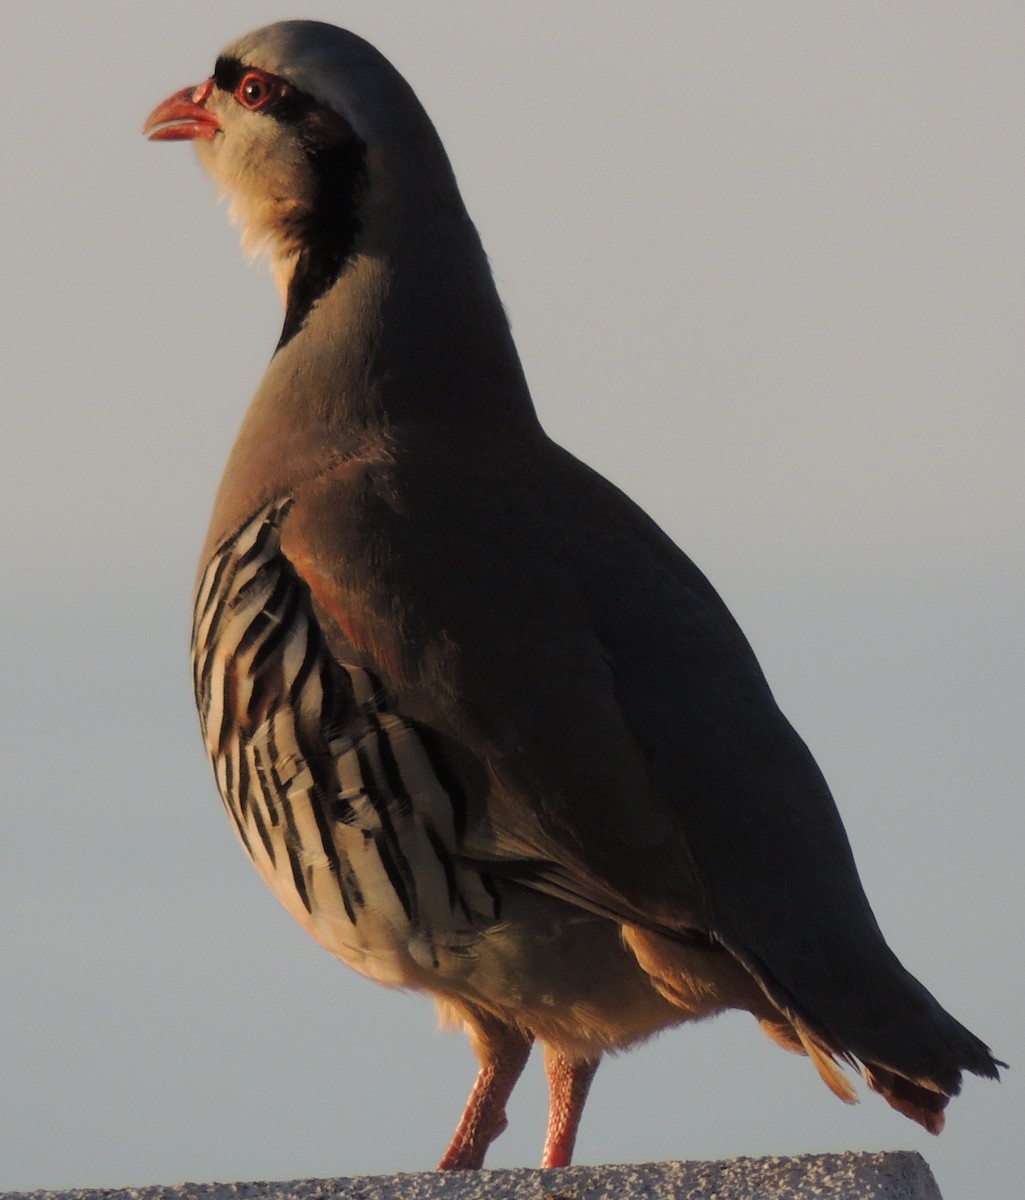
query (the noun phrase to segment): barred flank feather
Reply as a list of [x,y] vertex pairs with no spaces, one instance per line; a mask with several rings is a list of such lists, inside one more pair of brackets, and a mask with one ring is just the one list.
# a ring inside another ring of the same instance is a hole
[[357,969],[385,983],[412,983],[417,972],[439,967],[439,941],[449,948],[496,918],[496,899],[489,879],[456,863],[458,807],[439,779],[417,729],[389,710],[379,682],[370,671],[334,661],[311,611],[308,591],[280,551],[280,528],[291,504],[286,500],[266,505],[218,548],[202,575],[195,606],[192,648],[194,687],[203,733],[222,800],[245,850],[285,907],[326,947]]

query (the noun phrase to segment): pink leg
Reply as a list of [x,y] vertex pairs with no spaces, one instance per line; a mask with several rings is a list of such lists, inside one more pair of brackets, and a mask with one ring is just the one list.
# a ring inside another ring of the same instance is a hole
[[601,1058],[575,1063],[546,1048],[545,1066],[549,1084],[550,1100],[548,1126],[541,1167],[562,1167],[570,1165],[580,1120],[591,1084]]
[[478,1169],[482,1167],[489,1145],[507,1128],[505,1106],[530,1054],[532,1039],[507,1026],[490,1023],[478,1031],[478,1036],[474,1038],[474,1047],[481,1062],[481,1068],[454,1136],[439,1165],[438,1170]]

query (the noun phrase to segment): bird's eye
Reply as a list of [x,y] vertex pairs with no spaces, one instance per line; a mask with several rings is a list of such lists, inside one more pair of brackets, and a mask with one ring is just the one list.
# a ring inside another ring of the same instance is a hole
[[251,110],[258,110],[270,101],[276,93],[276,79],[255,71],[249,71],[241,80],[234,94],[239,103]]

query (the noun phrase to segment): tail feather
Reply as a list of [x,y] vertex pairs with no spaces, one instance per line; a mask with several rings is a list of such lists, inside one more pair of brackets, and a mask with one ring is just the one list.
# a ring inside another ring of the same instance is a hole
[[937,1135],[944,1127],[944,1111],[951,1097],[960,1093],[963,1071],[996,1080],[1005,1064],[994,1058],[988,1047],[942,1008],[931,994],[909,974],[884,945],[872,971],[864,971],[861,978],[872,979],[872,988],[837,989],[803,996],[798,1002],[763,964],[749,955],[736,955],[753,975],[783,1021],[756,1013],[767,1033],[782,1045],[806,1052],[827,1087],[845,1103],[856,1103],[855,1087],[841,1069],[841,1063],[863,1074],[868,1086],[882,1096],[892,1108]]
[[788,986],[759,957],[720,936],[705,944],[634,926],[623,926],[625,941],[660,993],[694,1018],[730,1007],[751,1011],[769,1037],[788,1050],[807,1055],[828,1088],[844,1103],[857,1104],[857,1092],[844,1067],[858,1074],[897,1111],[937,1135],[942,1129],[948,1100],[960,1092],[963,1071],[996,1080],[1005,1064],[994,1058],[988,1047],[942,1008],[936,1000],[900,963],[878,935],[849,959],[803,960],[798,987]]
[[798,1022],[793,1027],[800,1042],[800,1048],[809,1058],[827,1087],[844,1103],[856,1104],[858,1100],[856,1089],[841,1068],[841,1063],[861,1073],[869,1087],[880,1095],[898,1112],[921,1125],[930,1133],[936,1135],[943,1131],[945,1120],[944,1111],[951,1097],[961,1089],[959,1083],[951,1087],[949,1091],[940,1089],[937,1085],[913,1081],[884,1066],[874,1063],[860,1063],[849,1054],[830,1045]]
[[923,1126],[930,1134],[937,1135],[943,1130],[945,1122],[944,1110],[949,1102],[950,1095],[906,1079],[884,1067],[874,1064],[865,1064],[863,1069],[864,1077],[870,1088],[882,1095],[889,1105],[903,1115]]
[[[825,1084],[843,1102],[850,1105],[858,1103],[857,1091],[842,1070],[833,1051],[812,1033],[797,1023],[795,1028],[803,1048]],[[856,1067],[856,1063],[846,1055],[842,1055],[848,1062]]]

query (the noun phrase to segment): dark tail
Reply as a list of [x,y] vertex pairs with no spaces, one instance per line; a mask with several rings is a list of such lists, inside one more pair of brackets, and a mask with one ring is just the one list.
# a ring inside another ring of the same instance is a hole
[[754,971],[767,995],[791,1023],[801,1045],[793,1047],[807,1053],[826,1084],[845,1102],[855,1102],[854,1091],[840,1064],[860,1068],[867,1084],[897,1111],[937,1135],[944,1127],[944,1111],[950,1099],[960,1092],[964,1072],[996,1080],[1005,1064],[996,1059],[986,1045],[945,1011],[917,979],[910,975],[882,942],[883,962],[877,960],[871,986],[832,993],[828,1002],[812,1006],[807,995],[798,1003],[761,970]]

